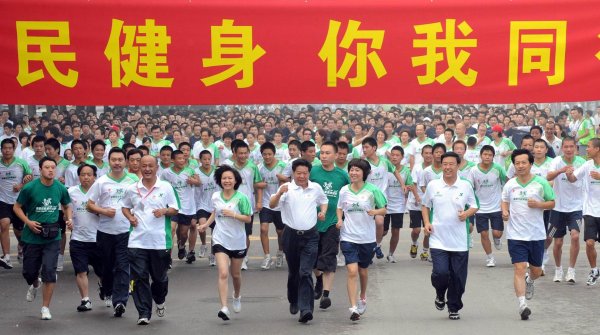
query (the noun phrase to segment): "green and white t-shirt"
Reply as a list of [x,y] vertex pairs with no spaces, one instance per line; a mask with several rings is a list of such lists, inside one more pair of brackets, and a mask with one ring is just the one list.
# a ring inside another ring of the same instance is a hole
[[337,207],[343,211],[344,215],[344,221],[340,233],[340,241],[345,241],[360,244],[376,242],[376,226],[374,217],[367,214],[372,209],[382,208],[386,206],[387,201],[381,190],[376,186],[367,182],[363,186],[358,192],[354,192],[349,184],[340,189]]
[[[290,159],[288,151],[288,145],[284,143],[282,143],[279,147],[276,146],[275,158],[280,161],[285,162],[286,162]],[[260,150],[258,150],[258,151],[260,155]]]
[[[404,192],[401,186],[396,177],[393,173],[388,173],[388,185],[386,195],[388,201],[387,208],[387,214],[405,213],[406,208],[406,197]],[[413,185],[413,182],[410,170],[407,166],[402,166],[400,170],[400,174],[406,186],[410,186]]]
[[69,188],[80,184],[79,177],[77,173],[77,171],[80,165],[73,162],[70,162],[70,163],[66,170],[65,171],[65,187]]
[[[584,118],[581,123],[577,129],[577,133],[578,143],[582,145],[587,145],[590,140],[595,137],[595,131],[594,126],[590,119]],[[586,130],[589,130],[588,135],[584,137],[580,137],[584,134]]]
[[58,163],[57,161],[57,165],[55,171],[55,177],[58,181],[59,178],[63,178],[65,177],[65,173],[70,164],[71,163],[67,160],[61,157],[60,158]]
[[113,218],[102,215],[101,214],[97,230],[104,233],[114,235],[128,232],[130,228],[130,223],[121,212],[122,206],[121,201],[125,195],[126,188],[140,180],[136,175],[126,173],[119,179],[114,179],[108,174],[97,179],[88,192],[89,194],[89,199],[93,201],[97,206],[104,208],[113,208],[117,210]]
[[500,212],[501,210],[501,198],[502,188],[507,179],[506,174],[502,166],[494,162],[487,170],[483,169],[480,164],[470,170],[469,180],[470,180],[474,187],[476,195],[479,200],[480,208],[478,212],[482,214]]
[[169,183],[175,190],[180,200],[179,214],[188,215],[192,215],[196,214],[195,187],[187,183],[187,180],[195,175],[195,170],[186,167],[177,173],[172,166],[162,172],[160,179]]
[[88,164],[96,167],[97,169],[96,174],[96,178],[98,178],[107,174],[110,172],[110,166],[107,162],[103,161],[102,160],[102,164],[99,165],[95,163],[93,159],[90,159],[86,161],[86,164]]
[[238,189],[239,192],[241,192],[247,196],[251,204],[252,212],[256,210],[255,206],[256,202],[254,194],[254,184],[262,181],[261,175],[257,166],[249,160],[248,160],[244,166],[240,167],[234,162],[227,164],[239,172],[242,178],[242,183]]
[[174,188],[167,182],[157,179],[153,187],[147,189],[141,181],[128,185],[126,189],[124,198],[122,200],[122,207],[131,209],[138,223],[136,227],[131,226],[130,229],[128,248],[134,248],[158,250],[163,250],[172,248],[171,226],[171,217],[167,216],[155,217],[152,210],[164,208],[172,208],[179,209],[180,204]]
[[203,141],[197,141],[194,145],[192,151],[193,158],[199,160],[199,154],[204,150],[211,152],[212,156],[211,160],[211,164],[214,164],[215,160],[216,159],[220,159],[220,153],[215,143],[211,143],[206,145],[201,142]]
[[[578,180],[574,183],[569,182],[565,173],[560,173],[554,180],[553,187],[554,193],[556,197],[554,210],[565,213],[583,210],[583,197],[580,197],[584,190],[582,181]],[[568,165],[572,165],[576,169],[585,164],[585,159],[579,156],[575,156],[571,164],[567,163],[561,155],[552,160],[549,171],[556,171]]]
[[600,165],[596,165],[593,160],[588,160],[587,162],[575,170],[574,174],[577,179],[582,181],[585,191],[586,189],[584,200],[583,211],[583,215],[589,215],[600,219],[600,181],[591,177],[590,173],[594,171],[600,173]]
[[271,196],[276,193],[279,187],[279,180],[277,176],[278,174],[282,175],[286,165],[283,161],[277,160],[275,164],[272,168],[269,168],[263,163],[259,165],[259,170],[262,180],[266,182],[267,185],[265,189],[263,189],[263,197],[262,202],[263,208],[279,211],[279,208],[270,208],[269,204]]
[[372,160],[367,159],[371,167],[371,171],[368,176],[366,182],[370,183],[374,185],[385,194],[388,184],[388,172],[395,173],[395,168],[393,164],[387,159],[382,156],[379,156],[379,160],[376,165]]
[[[534,162],[531,169],[531,173],[541,177],[546,178],[549,171],[550,171],[551,165],[553,159],[547,156],[545,160],[542,164],[538,165],[538,164]],[[512,165],[513,169],[514,170],[514,165]],[[513,173],[514,176],[514,171]]]
[[89,197],[89,192],[85,192],[81,185],[69,187],[68,192],[71,199],[71,207],[73,211],[73,228],[70,239],[82,242],[96,242],[97,230],[99,220],[99,216],[87,211],[87,204]]
[[423,187],[427,188],[429,184],[432,180],[434,180],[442,178],[443,174],[443,169],[440,167],[439,169],[435,169],[433,165],[431,165],[425,168],[424,168],[421,176],[419,179],[419,185],[418,183],[419,188],[423,188]]
[[0,201],[9,204],[14,204],[20,192],[13,192],[13,186],[23,183],[23,179],[26,175],[33,174],[27,162],[20,158],[14,157],[12,161],[7,165],[0,159]]
[[517,178],[510,179],[503,188],[502,197],[502,201],[509,203],[510,218],[506,227],[506,233],[507,239],[529,241],[537,241],[546,239],[546,233],[543,216],[544,210],[539,208],[529,208],[528,203],[529,198],[539,201],[547,201],[554,200],[555,194],[548,181],[544,178],[534,175],[532,179],[525,184],[521,184]]
[[512,141],[508,138],[502,137],[498,145],[494,140],[489,144],[495,149],[494,163],[498,164],[505,168],[508,160],[510,162],[510,156],[501,156],[505,153],[516,149],[516,147]]
[[164,146],[168,146],[172,143],[171,142],[165,139],[155,142],[155,140],[151,138],[151,142],[149,150],[150,150],[150,155],[154,156],[158,156],[161,148]]
[[432,139],[427,137],[422,141],[421,141],[417,138],[413,139],[410,143],[410,155],[414,156],[414,165],[420,164],[423,162],[423,158],[421,154],[422,148],[427,145],[429,145],[433,146],[436,142]]
[[247,196],[237,190],[229,200],[224,199],[222,191],[214,192],[211,199],[215,207],[210,211],[215,213],[215,227],[212,233],[212,245],[222,245],[227,250],[246,250],[246,240],[245,223],[231,217],[227,217],[222,214],[223,209],[233,210],[236,214],[247,215],[253,215],[253,210]]
[[[29,220],[38,222],[43,225],[46,224],[53,224],[57,222],[59,218],[59,211],[62,205],[68,205],[71,201],[68,191],[63,184],[56,180],[49,186],[43,185],[39,178],[26,184],[21,191],[16,201],[21,205],[24,212]],[[42,244],[52,242],[52,240],[46,240],[38,234],[33,233],[26,224],[22,234],[22,241],[26,243],[35,244]],[[55,240],[61,240],[61,234],[59,233]]]
[[35,156],[29,156],[26,161],[28,165],[30,170],[34,180],[40,178],[41,174],[39,164],[39,160],[36,159]]
[[195,187],[195,191],[194,195],[196,203],[197,210],[203,210],[207,212],[212,212],[214,208],[214,204],[212,202],[212,195],[216,192],[221,190],[215,181],[214,176],[215,168],[211,166],[211,170],[207,173],[201,168],[196,169],[196,172],[199,176],[201,183],[200,187]]
[[337,224],[337,219],[336,208],[338,203],[340,190],[346,185],[350,184],[349,174],[335,166],[331,171],[324,170],[322,166],[316,166],[311,169],[309,180],[320,185],[328,200],[328,206],[324,221],[317,221],[317,230],[320,232],[324,232],[331,226]]
[[466,162],[464,166],[458,169],[458,176],[465,179],[469,179],[469,177],[471,170],[477,166],[477,164],[469,161],[464,161]]

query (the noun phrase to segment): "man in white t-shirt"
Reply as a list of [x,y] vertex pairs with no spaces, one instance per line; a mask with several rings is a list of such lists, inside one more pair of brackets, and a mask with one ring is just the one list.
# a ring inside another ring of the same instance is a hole
[[[534,282],[542,273],[543,256],[546,233],[543,214],[545,210],[554,208],[554,193],[547,180],[531,173],[531,168],[534,162],[533,154],[528,149],[516,149],[511,156],[511,160],[515,168],[516,178],[510,179],[503,188],[502,197],[502,215],[504,220],[509,220],[506,229],[506,235],[508,242],[508,248],[514,268],[514,288],[519,304],[519,313],[522,320],[527,320],[531,312],[525,300],[533,298],[534,288]],[[526,272],[529,266],[529,273]]]
[[[152,312],[152,300],[156,305],[156,314],[160,317],[165,316],[165,301],[168,290],[168,278],[167,273],[170,261],[170,251],[172,247],[171,230],[171,217],[177,216],[180,206],[180,202],[172,185],[167,182],[157,178],[158,164],[157,158],[149,155],[142,157],[141,164],[142,180],[128,186],[122,201],[122,212],[132,226],[128,243],[128,253],[134,290],[132,296],[139,315],[137,325],[148,325]],[[150,286],[150,277],[153,281]]]
[[443,174],[442,178],[432,180],[427,186],[422,203],[422,211],[426,234],[430,235],[429,242],[433,265],[431,281],[436,291],[435,305],[438,310],[443,310],[446,304],[448,305],[449,319],[454,320],[460,319],[459,311],[463,308],[462,297],[465,290],[468,267],[468,245],[469,225],[467,218],[473,215],[477,212],[479,205],[471,183],[458,177],[458,167],[460,163],[460,157],[455,152],[448,152],[442,155],[442,164]]

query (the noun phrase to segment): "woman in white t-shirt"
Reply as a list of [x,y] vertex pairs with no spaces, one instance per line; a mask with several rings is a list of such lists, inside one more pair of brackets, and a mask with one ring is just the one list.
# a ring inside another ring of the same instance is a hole
[[[341,229],[340,236],[340,248],[345,258],[348,276],[348,292],[350,303],[350,319],[357,322],[366,310],[366,287],[368,279],[368,267],[373,257],[376,245],[376,234],[375,215],[385,215],[387,201],[381,190],[372,184],[365,182],[371,170],[371,165],[364,159],[353,159],[348,163],[349,173],[351,184],[345,186],[340,190],[337,208],[337,228]],[[360,298],[357,305],[357,291],[358,277],[360,277]]]
[[239,172],[227,165],[223,165],[215,171],[215,181],[222,190],[212,194],[212,202],[214,206],[213,212],[207,221],[198,228],[202,233],[215,221],[215,227],[212,233],[212,251],[215,256],[218,270],[218,288],[221,306],[217,316],[225,321],[230,320],[230,313],[227,306],[228,294],[228,278],[231,273],[234,288],[233,301],[233,310],[238,314],[241,310],[241,298],[240,294],[241,282],[241,269],[242,261],[246,255],[246,242],[245,223],[250,223],[252,219],[252,209],[247,196],[237,191],[243,181]]

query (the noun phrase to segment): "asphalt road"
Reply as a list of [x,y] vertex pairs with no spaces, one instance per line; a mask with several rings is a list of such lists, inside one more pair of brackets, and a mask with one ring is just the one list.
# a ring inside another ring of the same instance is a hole
[[[552,283],[553,266],[550,274],[536,281],[535,297],[528,303],[533,313],[529,321],[521,321],[517,312],[518,305],[513,291],[512,268],[505,245],[501,251],[496,251],[497,268],[486,268],[483,251],[477,241],[470,254],[470,266],[463,308],[460,321],[449,321],[446,311],[438,312],[433,306],[434,290],[430,283],[431,264],[408,256],[409,240],[408,231],[403,230],[397,255],[398,263],[390,264],[378,259],[370,268],[368,290],[368,310],[359,322],[349,321],[345,268],[338,268],[331,297],[333,304],[328,310],[316,310],[313,321],[306,325],[297,323],[297,316],[289,315],[286,294],[287,267],[265,271],[260,270],[261,253],[259,240],[252,238],[250,270],[243,272],[242,313],[232,315],[232,321],[224,322],[216,316],[219,307],[216,269],[209,267],[207,259],[201,259],[191,266],[177,260],[169,274],[170,279],[165,318],[153,317],[149,326],[136,326],[137,313],[131,298],[125,316],[120,319],[112,318],[112,309],[104,307],[95,292],[96,278],[90,274],[90,282],[93,311],[78,314],[76,307],[80,301],[71,264],[67,257],[64,272],[60,273],[51,308],[53,321],[40,321],[41,291],[33,304],[25,301],[27,287],[18,264],[11,270],[0,269],[0,334],[111,334],[152,332],[156,334],[176,334],[191,333],[222,334],[414,334],[589,334],[597,332],[596,322],[600,285],[590,287],[585,284],[588,268],[583,243],[577,268],[577,284]],[[16,263],[15,246],[13,237],[13,262]],[[567,263],[567,253],[563,253],[563,263]],[[273,236],[271,242],[273,251],[276,243]],[[388,238],[383,245],[387,251]]]

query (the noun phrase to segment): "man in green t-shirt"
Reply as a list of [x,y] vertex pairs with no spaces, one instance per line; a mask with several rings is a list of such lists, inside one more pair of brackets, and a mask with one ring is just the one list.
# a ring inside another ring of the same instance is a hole
[[328,209],[325,215],[325,219],[321,221],[317,221],[317,229],[320,235],[319,242],[317,260],[315,268],[316,283],[314,292],[315,294],[315,299],[320,299],[320,308],[325,309],[331,305],[329,294],[332,288],[334,275],[337,265],[337,256],[339,248],[340,232],[338,228],[336,228],[337,218],[336,210],[339,197],[339,192],[342,187],[350,183],[348,174],[334,165],[335,160],[337,153],[337,145],[332,142],[324,142],[321,146],[320,156],[322,164],[313,167],[310,174],[310,181],[317,183],[321,186],[328,199]]
[[25,224],[22,236],[22,240],[24,244],[23,275],[30,286],[25,299],[30,302],[34,300],[40,285],[38,278],[41,267],[41,280],[43,284],[43,302],[41,312],[41,318],[46,321],[51,319],[49,307],[57,277],[56,272],[61,236],[60,228],[58,224],[59,216],[59,210],[62,206],[66,225],[71,228],[72,210],[68,205],[71,201],[67,190],[63,184],[55,179],[56,162],[50,158],[44,157],[39,162],[41,177],[25,185],[21,191],[13,208],[14,212]]

